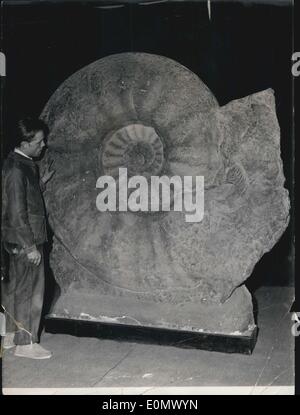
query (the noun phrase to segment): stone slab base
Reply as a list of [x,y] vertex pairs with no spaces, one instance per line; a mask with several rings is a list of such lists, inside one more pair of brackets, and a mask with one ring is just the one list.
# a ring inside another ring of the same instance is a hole
[[251,295],[245,286],[241,286],[234,291],[228,300],[223,303],[207,303],[187,301],[180,303],[173,303],[167,299],[163,302],[155,302],[138,298],[135,293],[130,296],[128,292],[121,296],[113,295],[105,295],[96,288],[90,288],[70,289],[61,295],[55,303],[50,313],[50,317],[90,321],[94,322],[129,325],[127,326],[149,327],[173,330],[181,330],[189,332],[196,332],[231,335],[244,335],[255,326],[253,315],[253,308]]
[[104,339],[152,344],[165,345],[184,348],[193,348],[217,352],[230,353],[251,354],[256,344],[258,330],[256,326],[246,332],[242,335],[236,335],[220,334],[179,330],[174,330],[151,327],[146,327],[131,325],[107,323],[92,321],[53,317],[47,316],[45,320],[45,331],[51,333],[69,334],[79,337],[94,337]]

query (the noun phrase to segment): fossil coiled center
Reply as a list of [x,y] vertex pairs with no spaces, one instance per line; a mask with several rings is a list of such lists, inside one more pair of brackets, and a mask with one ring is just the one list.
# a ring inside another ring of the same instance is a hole
[[154,128],[140,124],[130,124],[110,134],[105,143],[102,155],[102,166],[106,175],[117,176],[119,167],[126,168],[129,176],[136,175],[141,175],[148,178],[152,175],[158,175],[162,169],[164,161],[163,146],[161,139],[157,134]]

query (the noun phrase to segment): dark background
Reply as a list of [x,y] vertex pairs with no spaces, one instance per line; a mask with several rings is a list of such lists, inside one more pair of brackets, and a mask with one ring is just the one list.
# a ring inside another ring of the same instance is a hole
[[294,280],[293,265],[294,261],[293,168],[293,154],[292,115],[293,101],[291,67],[293,29],[292,6],[262,5],[244,2],[223,2],[213,1],[211,7],[211,21],[209,20],[206,1],[165,3],[142,5],[134,2],[65,2],[37,5],[15,5],[4,2],[2,9],[1,49],[7,56],[7,77],[2,79],[3,103],[2,113],[4,140],[2,146],[3,157],[14,147],[14,127],[17,120],[24,115],[38,115],[56,88],[68,77],[79,69],[98,59],[110,54],[132,51],[146,52],[166,56],[179,62],[197,74],[209,87],[221,105],[238,98],[272,87],[275,93],[278,117],[281,129],[281,146],[286,186],[289,190],[292,204],[291,221],[288,229],[274,248],[261,259],[247,283],[251,291],[261,285],[292,285]]

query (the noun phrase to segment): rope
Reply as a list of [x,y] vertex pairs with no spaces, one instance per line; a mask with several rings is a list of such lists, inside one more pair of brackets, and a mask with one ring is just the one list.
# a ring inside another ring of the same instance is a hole
[[[32,346],[32,334],[27,330],[26,330],[20,322],[16,321],[14,317],[7,311],[5,307],[1,304],[1,306],[6,314],[11,318],[19,330],[25,331],[30,337],[30,343]],[[1,357],[3,354],[3,343],[1,340]]]

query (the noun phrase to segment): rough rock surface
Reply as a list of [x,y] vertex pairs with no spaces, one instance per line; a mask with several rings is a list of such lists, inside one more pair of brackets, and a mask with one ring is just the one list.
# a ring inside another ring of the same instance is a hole
[[[75,73],[60,86],[47,103],[42,115],[49,125],[48,151],[43,163],[49,158],[55,160],[56,173],[48,185],[45,197],[50,223],[55,234],[51,262],[55,277],[63,292],[53,311],[54,315],[115,321],[131,324],[220,332],[245,332],[253,323],[251,297],[243,284],[262,255],[273,247],[287,227],[289,216],[289,197],[285,188],[280,149],[280,131],[276,116],[274,95],[271,89],[231,102],[221,108],[210,91],[197,76],[181,65],[164,57],[140,53],[126,53],[107,57],[93,63]],[[204,219],[199,223],[186,223],[183,212],[136,213],[132,212],[99,212],[95,204],[99,191],[96,187],[97,179],[104,174],[116,176],[119,167],[127,167],[129,175],[204,176],[205,190]]]

